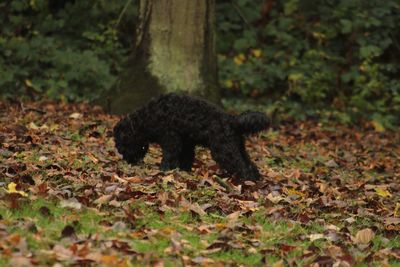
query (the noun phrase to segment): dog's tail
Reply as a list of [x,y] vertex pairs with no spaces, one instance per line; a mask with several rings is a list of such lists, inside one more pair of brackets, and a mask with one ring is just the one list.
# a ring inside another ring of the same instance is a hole
[[235,122],[235,126],[236,130],[243,134],[249,134],[247,135],[253,134],[259,132],[268,128],[270,124],[269,120],[265,114],[260,112],[247,111],[237,116],[236,117]]

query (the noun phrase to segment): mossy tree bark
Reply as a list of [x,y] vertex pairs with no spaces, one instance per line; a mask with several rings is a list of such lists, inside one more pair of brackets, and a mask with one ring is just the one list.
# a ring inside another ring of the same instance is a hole
[[139,24],[136,34],[136,44],[132,56],[128,61],[127,66],[118,83],[109,96],[109,107],[111,112],[121,114],[129,112],[145,102],[150,98],[162,92],[177,92],[181,91],[193,95],[198,95],[216,103],[220,102],[219,88],[217,84],[217,70],[215,40],[215,0],[140,0]]

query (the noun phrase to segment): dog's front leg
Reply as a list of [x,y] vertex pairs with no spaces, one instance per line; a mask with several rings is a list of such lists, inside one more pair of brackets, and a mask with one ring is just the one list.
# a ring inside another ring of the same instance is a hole
[[159,142],[162,149],[163,156],[160,167],[161,170],[169,170],[177,168],[179,166],[179,162],[180,156],[182,149],[182,141],[179,135],[175,133],[171,132],[169,132],[164,134],[163,138]]

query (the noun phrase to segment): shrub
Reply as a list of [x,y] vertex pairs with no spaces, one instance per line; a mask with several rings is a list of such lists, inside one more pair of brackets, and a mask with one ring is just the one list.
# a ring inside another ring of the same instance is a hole
[[[9,0],[0,3],[0,13],[5,15],[0,16],[0,90],[3,95],[46,95],[52,98],[63,98],[73,100],[92,99],[102,91],[111,87],[115,80],[123,58],[128,53],[130,40],[125,40],[126,36],[130,36],[134,34],[123,34],[121,25],[130,24],[132,30],[135,9],[128,9],[129,14],[124,17],[124,21],[117,25],[119,15],[123,9],[125,3],[118,1],[85,1]],[[131,21],[126,21],[127,17]]]
[[[323,112],[339,116],[344,122],[360,116],[369,117],[388,125],[399,122],[400,106],[400,65],[397,61],[400,55],[400,35],[397,28],[400,23],[400,3],[396,0],[323,0],[319,1],[307,0],[218,0],[217,5],[218,56],[220,81],[226,95],[266,97],[274,108],[290,114],[305,115],[317,115]],[[13,95],[45,96],[72,100],[93,99],[113,85],[133,42],[137,1],[75,0],[58,1],[40,0],[4,0],[0,4],[0,90],[2,96]]]
[[347,0],[335,1],[331,0],[315,1],[308,0],[270,1],[240,0],[222,4],[218,8],[226,10],[218,15],[219,49],[223,55],[219,57],[220,75],[223,84],[228,91],[250,95],[264,95],[282,102],[299,101],[306,107],[317,109],[329,107],[361,115],[369,114],[381,118],[383,113],[388,122],[397,120],[395,114],[400,114],[400,85],[398,81],[400,66],[396,61],[400,53],[400,36],[396,29],[400,22],[400,4],[397,0],[379,1]]

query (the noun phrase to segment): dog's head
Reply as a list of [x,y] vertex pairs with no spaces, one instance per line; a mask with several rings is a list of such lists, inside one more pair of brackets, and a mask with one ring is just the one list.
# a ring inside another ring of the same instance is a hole
[[118,151],[128,163],[132,164],[136,164],[143,159],[146,154],[148,150],[149,143],[146,139],[145,133],[141,132],[139,125],[129,116],[127,116],[118,122],[114,128],[114,136],[116,147]]

